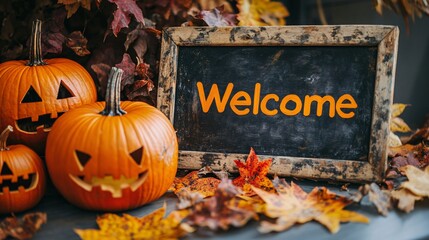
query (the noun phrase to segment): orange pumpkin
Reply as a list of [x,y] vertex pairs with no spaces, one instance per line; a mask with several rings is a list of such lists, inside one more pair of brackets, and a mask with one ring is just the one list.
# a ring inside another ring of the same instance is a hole
[[62,116],[56,121],[48,138],[46,150],[46,161],[49,173],[54,184],[59,191],[67,200],[76,205],[86,209],[108,211],[115,211],[135,208],[157,199],[165,193],[172,183],[176,173],[178,161],[178,145],[175,131],[169,120],[157,109],[143,102],[120,102],[120,83],[123,70],[112,68],[108,81],[108,88],[106,102],[100,102],[83,106],[69,111]]
[[44,194],[46,180],[44,167],[41,159],[33,150],[23,145],[16,145],[6,146],[6,142],[9,134],[13,129],[10,125],[0,134],[0,214],[7,213],[24,211],[36,205],[40,200]]
[[96,90],[94,82],[88,72],[79,64],[71,60],[60,58],[43,60],[41,54],[41,21],[37,20],[33,24],[33,30],[31,39],[30,56],[30,61],[10,61],[0,64],[0,128],[2,129],[9,125],[14,126],[15,130],[11,135],[10,138],[13,143],[22,143],[36,151],[39,154],[43,156],[47,135],[55,119],[70,109],[84,104],[96,102]]

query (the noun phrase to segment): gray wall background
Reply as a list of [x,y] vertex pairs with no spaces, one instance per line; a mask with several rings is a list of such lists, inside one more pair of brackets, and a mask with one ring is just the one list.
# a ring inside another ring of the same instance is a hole
[[[423,124],[426,115],[429,114],[429,16],[424,15],[422,18],[416,18],[413,23],[412,18],[409,22],[410,32],[407,34],[405,22],[401,16],[386,8],[383,9],[383,15],[381,16],[377,13],[372,5],[371,0],[322,0],[322,2],[327,20],[329,24],[371,24],[394,25],[399,26],[400,34],[394,98],[394,102],[412,104],[407,108],[402,116],[412,129],[416,129]],[[291,0],[286,2],[292,16],[288,19],[288,25],[302,24],[320,24],[319,16],[317,12],[316,0]]]

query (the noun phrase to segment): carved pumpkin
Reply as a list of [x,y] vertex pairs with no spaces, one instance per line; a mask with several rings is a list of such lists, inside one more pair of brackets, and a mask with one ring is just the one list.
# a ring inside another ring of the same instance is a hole
[[23,145],[14,145],[6,146],[6,142],[9,134],[13,129],[10,125],[0,134],[0,214],[7,213],[24,211],[36,205],[42,197],[45,191],[45,172],[42,161],[38,155],[31,149]]
[[41,21],[37,20],[33,24],[33,30],[31,39],[30,56],[30,61],[10,61],[0,64],[0,109],[0,128],[2,129],[9,125],[14,126],[15,130],[10,137],[11,142],[16,143],[21,143],[35,150],[39,154],[43,156],[47,135],[55,119],[70,109],[84,104],[96,102],[96,90],[94,82],[88,72],[81,66],[77,63],[71,60],[60,58],[43,60],[41,54]]
[[164,194],[173,182],[176,173],[178,161],[178,146],[175,131],[169,120],[157,109],[143,102],[120,102],[120,82],[123,70],[112,68],[108,81],[108,88],[106,102],[100,102],[83,106],[69,111],[62,116],[56,121],[48,138],[46,152],[46,160],[49,173],[54,184],[61,194],[70,202],[80,207],[93,210],[114,211],[129,209],[141,206],[158,198]]

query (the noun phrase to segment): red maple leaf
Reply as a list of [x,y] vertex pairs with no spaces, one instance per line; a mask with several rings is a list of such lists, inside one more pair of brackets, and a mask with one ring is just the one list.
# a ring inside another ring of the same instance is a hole
[[144,20],[143,15],[141,10],[136,3],[135,0],[110,0],[108,1],[117,5],[117,9],[113,14],[114,18],[111,24],[112,30],[115,36],[119,33],[122,28],[124,28],[128,27],[129,23],[130,23],[131,19],[130,15],[134,15],[135,19],[143,24],[144,24]]
[[239,160],[234,160],[235,163],[239,170],[240,176],[233,180],[233,184],[242,188],[246,195],[254,195],[254,193],[250,186],[253,186],[264,189],[267,191],[272,191],[273,187],[272,183],[267,176],[269,170],[272,163],[272,159],[268,159],[261,161],[259,161],[258,157],[255,152],[253,148],[251,148],[249,155],[245,163],[244,163]]

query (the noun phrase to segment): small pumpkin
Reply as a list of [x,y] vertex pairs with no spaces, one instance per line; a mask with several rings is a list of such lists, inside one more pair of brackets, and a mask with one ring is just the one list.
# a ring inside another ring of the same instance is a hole
[[12,126],[8,126],[0,135],[0,214],[6,213],[19,212],[26,210],[34,206],[40,201],[44,194],[45,190],[46,180],[44,167],[41,159],[32,149],[20,144],[7,146],[6,144],[9,133],[13,131]]
[[172,184],[177,170],[178,158],[178,145],[175,130],[165,115],[157,109],[143,102],[120,101],[120,83],[123,71],[113,67],[108,78],[108,90],[106,96],[106,102],[99,102],[79,107],[66,113],[56,121],[48,138],[46,150],[46,161],[49,173],[54,184],[61,194],[70,202],[80,207],[93,210],[116,211],[136,208],[152,201],[162,196]]
[[0,66],[0,129],[4,129],[8,124],[14,126],[15,131],[11,134],[10,139],[12,143],[21,143],[35,150],[38,154],[43,155],[47,136],[54,121],[61,115],[68,110],[78,106],[96,101],[96,89],[93,80],[87,71],[79,64],[71,60],[60,58],[43,60],[41,46],[41,28],[42,22],[37,19],[33,24],[33,28],[31,37],[30,56],[29,61],[20,60],[4,62]]

